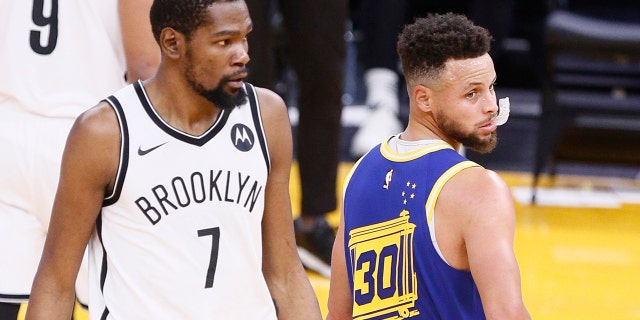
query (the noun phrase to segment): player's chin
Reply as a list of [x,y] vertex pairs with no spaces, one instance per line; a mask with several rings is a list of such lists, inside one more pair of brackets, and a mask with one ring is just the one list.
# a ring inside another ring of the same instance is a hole
[[478,153],[483,154],[489,153],[494,150],[497,145],[497,134],[494,132],[490,134],[480,137],[479,137],[472,142],[464,146]]
[[497,134],[494,132],[488,136],[482,144],[481,143],[482,147],[480,153],[489,153],[494,150],[497,145],[498,140],[497,138]]

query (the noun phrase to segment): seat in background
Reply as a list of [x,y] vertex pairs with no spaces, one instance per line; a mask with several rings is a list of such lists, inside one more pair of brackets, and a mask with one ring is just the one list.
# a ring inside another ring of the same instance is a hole
[[541,172],[549,165],[552,177],[556,172],[555,168],[558,161],[572,161],[634,165],[640,166],[640,24],[597,19],[562,10],[555,10],[548,15],[545,27],[546,66],[542,89],[542,111],[538,131],[533,177],[532,203],[535,203],[536,190]]

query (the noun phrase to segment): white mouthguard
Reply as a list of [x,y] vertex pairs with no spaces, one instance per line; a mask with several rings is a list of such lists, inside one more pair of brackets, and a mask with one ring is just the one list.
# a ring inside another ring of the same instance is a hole
[[499,126],[505,124],[507,121],[509,116],[510,108],[510,104],[509,99],[510,98],[507,97],[500,99],[498,104],[499,106],[498,115],[492,120],[493,124],[495,124]]

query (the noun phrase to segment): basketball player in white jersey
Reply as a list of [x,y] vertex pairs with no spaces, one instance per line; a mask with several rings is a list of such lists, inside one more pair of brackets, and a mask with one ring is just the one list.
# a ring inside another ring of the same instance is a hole
[[[0,76],[0,148],[2,152],[0,159],[0,319],[16,319],[20,304],[28,300],[33,279],[43,247],[59,174],[60,163],[66,137],[76,117],[107,94],[126,85],[124,77],[126,71],[130,80],[151,76],[160,60],[148,20],[150,0],[20,0],[0,0]],[[81,303],[87,304],[86,273],[79,277],[78,297]]]
[[26,319],[68,319],[73,301],[73,280],[80,265],[84,248],[89,242],[90,298],[90,319],[321,319],[317,300],[296,252],[289,193],[289,179],[292,156],[292,133],[285,104],[276,93],[244,83],[249,59],[246,37],[253,27],[244,0],[156,0],[151,9],[151,26],[162,53],[159,69],[151,79],[133,84],[120,90],[80,116],[70,132],[63,158],[60,182],[53,209],[50,228],[34,285]]

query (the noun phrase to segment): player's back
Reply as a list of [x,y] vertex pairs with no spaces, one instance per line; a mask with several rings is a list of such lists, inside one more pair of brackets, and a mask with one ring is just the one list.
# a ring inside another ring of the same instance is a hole
[[447,144],[441,141],[404,153],[395,152],[386,142],[379,148],[375,148],[362,158],[353,168],[344,193],[345,258],[354,302],[353,313],[354,319],[380,319],[399,316],[403,318],[430,319],[485,319],[478,292],[470,272],[451,267],[439,253],[433,223],[434,207],[440,191],[446,182],[459,171],[477,165],[461,156]]
[[1,0],[0,5],[0,85],[0,103],[40,115],[52,117],[75,117],[81,112],[94,105],[103,97],[125,85],[124,77],[125,65],[117,8],[117,0]]

